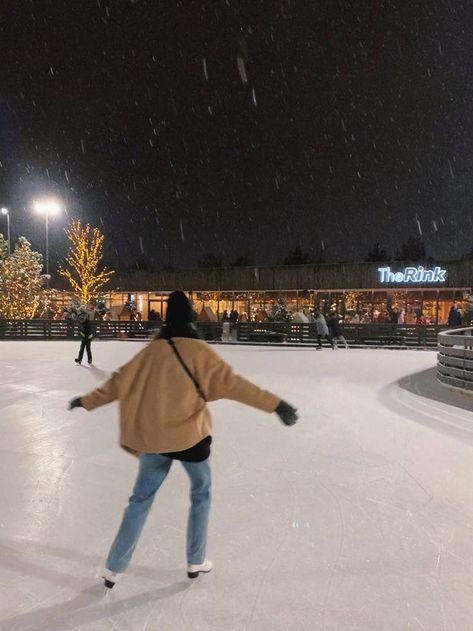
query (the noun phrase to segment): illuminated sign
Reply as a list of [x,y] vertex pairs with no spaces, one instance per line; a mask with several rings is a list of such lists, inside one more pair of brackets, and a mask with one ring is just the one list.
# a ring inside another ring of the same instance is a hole
[[379,279],[380,283],[441,283],[446,282],[447,270],[441,268],[437,266],[432,269],[426,269],[422,266],[413,267],[407,267],[400,271],[393,272],[389,266],[387,267],[379,267],[378,269]]

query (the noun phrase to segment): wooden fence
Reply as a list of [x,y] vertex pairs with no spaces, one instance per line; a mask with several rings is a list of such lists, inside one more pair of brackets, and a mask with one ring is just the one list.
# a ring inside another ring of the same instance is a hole
[[[425,347],[436,347],[438,333],[446,326],[427,325],[372,324],[344,324],[342,328],[342,332],[349,345],[377,345]],[[244,342],[254,342],[259,341],[270,342],[302,343],[313,344],[317,342],[317,333],[315,323],[304,324],[294,323],[251,323],[238,323],[238,340]]]
[[[211,341],[223,341],[249,343],[266,343],[317,344],[316,324],[284,323],[261,323],[253,322],[223,325],[219,323],[196,323],[204,339]],[[364,324],[347,324],[342,327],[343,334],[350,345],[382,345],[412,347],[436,347],[438,334],[448,327],[432,325]],[[0,339],[63,339],[63,340],[78,338],[78,325],[66,321],[44,320],[0,320]],[[148,339],[157,333],[159,326],[155,321],[137,321],[94,321],[95,337],[99,339]]]

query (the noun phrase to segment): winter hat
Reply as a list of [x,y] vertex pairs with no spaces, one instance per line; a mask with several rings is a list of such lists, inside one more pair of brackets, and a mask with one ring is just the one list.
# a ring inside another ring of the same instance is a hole
[[170,294],[167,302],[166,325],[173,325],[187,323],[191,323],[193,319],[193,312],[189,301],[185,294],[181,291],[175,291]]

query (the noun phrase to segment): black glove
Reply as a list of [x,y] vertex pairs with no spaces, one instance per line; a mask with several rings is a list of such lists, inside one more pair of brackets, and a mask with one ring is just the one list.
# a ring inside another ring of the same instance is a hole
[[72,410],[77,407],[82,407],[82,405],[80,397],[79,397],[72,399],[69,403],[68,409],[71,410]]
[[285,401],[281,400],[277,407],[275,411],[278,415],[282,423],[288,426],[293,426],[297,421],[298,417],[297,410]]

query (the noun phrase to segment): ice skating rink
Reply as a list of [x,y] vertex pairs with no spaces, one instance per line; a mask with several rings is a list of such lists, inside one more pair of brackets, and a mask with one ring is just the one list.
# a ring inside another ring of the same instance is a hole
[[115,404],[90,413],[65,410],[70,397],[88,392],[142,347],[140,342],[98,342],[93,345],[95,368],[74,366],[76,342],[0,342],[0,631],[38,630],[189,631],[336,631],[473,630],[473,399],[450,393],[434,383],[434,351],[294,349],[215,346],[239,372],[298,406],[302,419],[292,429],[282,426],[275,415],[267,415],[230,401],[214,402],[213,497],[208,552],[216,567],[212,573],[190,582],[185,575],[185,531],[187,508],[187,478],[177,462],[157,497],[130,569],[112,591],[105,591],[98,576],[135,478],[136,461],[117,447],[117,409]]

